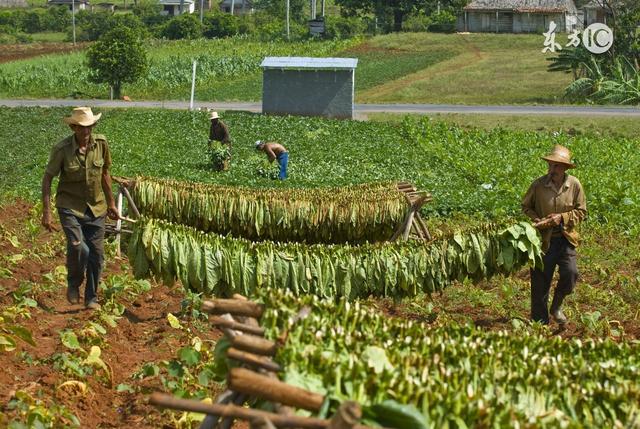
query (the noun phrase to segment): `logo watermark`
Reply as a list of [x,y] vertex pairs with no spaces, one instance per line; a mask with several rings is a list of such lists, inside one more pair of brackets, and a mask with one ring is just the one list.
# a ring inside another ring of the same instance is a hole
[[[569,39],[565,47],[578,47],[581,41],[588,51],[595,54],[601,54],[606,52],[613,46],[613,32],[611,28],[604,24],[600,23],[595,23],[588,26],[582,33],[582,37],[580,37],[580,31],[575,30],[569,35]],[[561,51],[563,46],[555,41],[557,25],[554,21],[551,21],[547,32],[543,33],[545,37],[544,46],[542,53]]]

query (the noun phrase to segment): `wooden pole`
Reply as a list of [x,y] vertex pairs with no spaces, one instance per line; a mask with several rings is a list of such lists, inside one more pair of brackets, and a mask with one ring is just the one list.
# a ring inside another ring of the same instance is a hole
[[[229,417],[249,421],[261,417],[267,418],[278,428],[324,429],[329,428],[329,421],[321,419],[296,416],[285,416],[258,410],[233,405],[213,404],[209,404],[194,400],[188,400],[176,398],[172,396],[157,392],[152,394],[149,400],[150,404],[163,408]],[[372,429],[374,428],[362,425],[356,425],[353,429]]]
[[352,429],[362,417],[362,413],[360,405],[354,401],[346,401],[341,404],[337,412],[330,420],[329,429]]
[[259,319],[264,311],[264,305],[255,303],[251,301],[245,301],[233,299],[216,299],[209,301],[203,301],[202,310],[215,315],[228,313],[234,316],[245,316]]
[[[215,429],[218,423],[220,416],[212,414],[208,414],[203,421],[199,428],[200,429]],[[216,401],[216,404],[227,404],[235,397],[235,393],[229,390],[227,390],[220,395],[219,395]]]
[[232,347],[227,350],[227,357],[231,359],[269,371],[279,372],[283,369],[279,365],[272,360],[267,357],[254,354],[242,351]]
[[229,389],[255,397],[278,403],[316,412],[320,410],[324,400],[323,396],[285,383],[278,380],[252,371],[244,368],[232,368],[229,372],[227,382]]
[[234,320],[230,320],[220,316],[211,316],[209,320],[213,325],[230,329],[254,335],[263,337],[265,332],[264,328],[238,322]]
[[116,240],[115,238],[116,246],[116,256],[121,258],[121,238],[122,220],[119,218],[122,217],[123,197],[122,188],[120,188],[117,197],[117,210],[119,219],[116,222]]
[[135,203],[126,186],[121,186],[121,190],[126,198],[129,205],[129,207],[133,212],[135,218],[139,218],[140,214]]
[[275,429],[275,427],[271,422],[270,420],[262,416],[251,421],[250,429]]
[[263,356],[274,356],[277,348],[276,343],[254,335],[238,335],[233,338],[231,342],[233,347],[239,350]]

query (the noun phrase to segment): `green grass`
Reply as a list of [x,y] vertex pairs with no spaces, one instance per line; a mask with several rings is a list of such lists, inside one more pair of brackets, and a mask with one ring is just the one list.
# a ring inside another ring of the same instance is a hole
[[414,115],[383,113],[372,113],[365,116],[370,121],[399,124],[408,116],[416,118],[427,116],[437,121],[441,121],[456,125],[466,129],[478,128],[486,130],[490,130],[498,127],[509,130],[518,131],[559,132],[580,136],[628,138],[634,139],[640,136],[640,122],[637,118],[631,117],[588,116],[572,115],[513,115],[491,114],[459,114],[439,113],[423,115]]
[[34,33],[30,35],[33,39],[34,42],[55,42],[59,43],[67,41],[66,37],[66,33],[62,32],[42,32],[40,33]]
[[357,101],[367,103],[441,103],[464,104],[518,104],[555,103],[561,101],[564,89],[571,81],[571,76],[560,73],[550,73],[546,71],[548,54],[541,54],[543,39],[538,35],[488,34],[448,34],[412,33],[383,36],[372,39],[369,43],[369,47],[391,51],[397,49],[412,51],[419,55],[433,55],[432,51],[445,50],[451,53],[451,58],[395,80],[368,89],[357,94]]

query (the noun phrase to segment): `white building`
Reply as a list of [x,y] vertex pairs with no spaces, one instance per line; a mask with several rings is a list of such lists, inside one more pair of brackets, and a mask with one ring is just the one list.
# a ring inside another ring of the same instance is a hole
[[182,6],[182,14],[187,13],[191,14],[195,11],[195,7],[194,0],[159,0],[159,4],[161,5],[163,9],[160,14],[166,15],[177,16],[181,14],[181,4]]

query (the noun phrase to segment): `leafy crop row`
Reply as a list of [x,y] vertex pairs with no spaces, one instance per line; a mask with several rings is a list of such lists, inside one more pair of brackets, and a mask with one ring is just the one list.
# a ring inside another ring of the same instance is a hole
[[[276,360],[286,368],[285,380],[330,396],[333,406],[344,400],[355,400],[368,407],[390,399],[413,406],[422,412],[421,418],[414,418],[411,427],[416,429],[450,427],[569,427],[573,428],[634,427],[640,425],[640,386],[637,381],[640,370],[640,350],[638,344],[620,344],[609,341],[567,341],[557,337],[549,338],[523,330],[516,335],[508,335],[504,332],[484,332],[471,327],[432,327],[417,323],[387,318],[356,303],[342,301],[338,304],[311,296],[296,298],[289,290],[261,290],[260,295],[268,310],[261,320],[272,340],[288,330],[287,342],[279,349]],[[311,308],[310,316],[289,326],[297,312],[305,305]]]
[[527,264],[541,264],[540,240],[532,226],[525,222],[503,229],[489,223],[473,230],[457,231],[449,236],[426,243],[413,241],[396,243],[364,244],[360,246],[262,242],[256,243],[243,239],[204,233],[189,227],[151,219],[140,219],[136,225],[130,242],[129,257],[133,264],[136,276],[143,276],[151,272],[169,284],[178,278],[186,288],[219,296],[228,296],[236,292],[250,296],[263,287],[278,287],[290,289],[297,294],[313,294],[324,297],[341,296],[352,298],[366,297],[370,295],[399,297],[439,291],[455,280],[471,279],[478,280],[487,278],[499,273],[508,274]]
[[[247,75],[252,75],[254,79],[259,81],[260,64],[265,56],[328,56],[354,43],[349,41],[306,42],[252,42],[236,38],[225,39],[166,42],[156,42],[151,45],[149,54],[150,66],[148,75],[139,82],[127,89],[127,94],[135,97],[183,99],[187,97],[192,75],[192,60],[198,61],[198,89],[214,82],[229,81]],[[52,55],[8,63],[0,64],[0,95],[15,97],[59,97],[78,92],[94,95],[108,96],[107,88],[90,83],[88,79],[89,71],[85,64],[85,54],[81,52]],[[260,94],[256,93],[253,98],[259,98]]]

